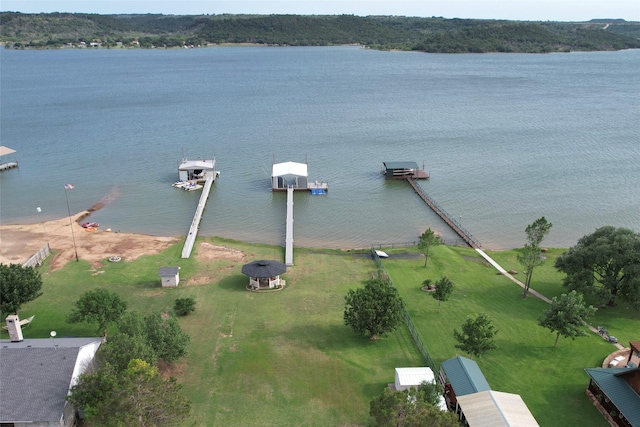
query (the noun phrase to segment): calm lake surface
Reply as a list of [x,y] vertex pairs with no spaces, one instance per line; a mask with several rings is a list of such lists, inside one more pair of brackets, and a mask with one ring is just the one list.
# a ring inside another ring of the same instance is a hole
[[286,194],[269,189],[272,161],[308,162],[310,180],[328,180],[329,194],[320,197],[300,192],[295,194],[295,246],[353,248],[374,244],[412,242],[429,226],[449,240],[457,237],[417,196],[406,182],[386,182],[380,173],[383,161],[414,161],[431,173],[431,179],[420,186],[480,241],[484,248],[498,249],[523,246],[526,226],[543,215],[554,225],[544,245],[567,247],[602,225],[640,228],[640,50],[540,55],[515,54],[447,55],[374,51],[352,47],[283,48],[255,47],[225,47],[187,50],[108,50],[0,51],[1,143],[18,151],[9,157],[19,161],[20,167],[0,174],[0,211],[2,224],[33,223],[67,216],[64,183],[76,185],[66,193],[72,214],[102,201],[107,205],[89,218],[117,231],[176,236],[187,234],[200,194],[172,188],[182,154],[191,159],[216,157],[221,175],[214,186],[201,223],[200,235],[228,237],[251,242],[284,245]]

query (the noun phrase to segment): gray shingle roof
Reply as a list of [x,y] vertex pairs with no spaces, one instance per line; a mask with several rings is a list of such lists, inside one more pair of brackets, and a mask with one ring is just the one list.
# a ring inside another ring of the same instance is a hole
[[479,392],[492,390],[485,378],[476,362],[461,356],[457,356],[444,362],[441,365],[445,373],[449,382],[454,390],[456,397]]
[[635,371],[637,372],[640,368],[633,369],[623,368],[588,368],[584,371],[596,382],[598,386],[631,424],[640,426],[640,396],[621,376],[631,374]]
[[43,422],[59,422],[62,414],[81,346],[101,340],[97,338],[60,338],[55,340],[49,339],[27,339],[21,342],[0,341],[0,422],[26,421]]

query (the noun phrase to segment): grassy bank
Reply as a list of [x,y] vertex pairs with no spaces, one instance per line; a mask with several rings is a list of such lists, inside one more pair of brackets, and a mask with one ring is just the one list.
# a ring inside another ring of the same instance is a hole
[[[412,318],[436,363],[440,363],[456,354],[466,355],[454,347],[453,329],[459,330],[469,314],[488,313],[499,331],[496,340],[497,348],[477,360],[492,389],[521,395],[541,426],[606,426],[604,420],[586,398],[584,391],[589,381],[583,368],[600,366],[604,358],[617,349],[595,334],[573,340],[561,338],[556,348],[552,347],[556,335],[537,325],[537,318],[548,305],[535,297],[523,299],[521,295],[522,289],[492,268],[472,249],[440,246],[432,250],[428,266],[424,268],[424,258],[391,257],[383,262],[385,268],[400,291]],[[599,311],[593,322],[608,324],[611,331],[616,331],[624,344],[636,334],[640,315],[624,306]],[[548,262],[534,271],[532,287],[551,298],[566,291],[561,287],[562,276],[553,267],[554,259],[563,251],[554,250],[547,253]],[[438,280],[444,274],[455,283],[454,291],[449,301],[442,303],[438,314],[438,302],[420,288],[422,281],[428,278]],[[515,257],[515,250],[489,253],[507,270],[520,268]]]
[[[344,297],[349,289],[361,286],[375,271],[375,265],[367,253],[321,250],[295,249],[295,264],[282,277],[288,282],[284,290],[271,293],[254,293],[244,290],[249,278],[239,273],[242,265],[256,259],[283,259],[283,248],[218,239],[198,239],[244,252],[244,258],[199,261],[197,251],[189,260],[180,259],[181,243],[159,254],[143,257],[133,262],[107,263],[96,269],[84,262],[70,262],[64,269],[50,273],[43,266],[44,295],[23,307],[21,317],[37,315],[24,337],[47,337],[52,329],[60,336],[89,336],[97,334],[92,325],[69,325],[64,320],[75,300],[85,291],[104,286],[124,297],[132,310],[172,312],[175,298],[194,297],[197,311],[179,321],[191,338],[188,355],[169,370],[184,384],[184,392],[193,403],[192,416],[185,425],[241,425],[245,426],[294,425],[319,426],[369,426],[368,404],[394,377],[394,367],[424,365],[405,327],[377,342],[355,335],[343,322]],[[521,289],[486,265],[474,250],[464,248],[440,246],[432,249],[428,267],[424,267],[424,258],[408,249],[391,250],[391,257],[383,262],[437,364],[460,353],[454,346],[453,329],[459,328],[467,316],[487,312],[498,327],[497,349],[477,360],[493,390],[520,393],[541,426],[602,426],[607,425],[583,394],[588,382],[584,367],[598,366],[613,347],[594,334],[574,341],[562,339],[553,349],[554,335],[537,325],[537,319],[547,304],[534,298],[521,299]],[[596,322],[603,323],[624,342],[633,337],[640,315],[624,307],[599,311]],[[550,297],[561,294],[561,276],[553,268],[553,258],[562,251],[550,251],[549,262],[535,271],[532,287]],[[437,279],[446,274],[456,285],[452,298],[441,305],[419,287],[425,278]],[[179,264],[181,283],[177,289],[159,288],[158,267]],[[514,251],[491,253],[506,269],[518,269]]]
[[[188,355],[172,367],[172,372],[184,385],[184,392],[193,403],[192,416],[185,425],[201,426],[206,425],[259,426],[303,425],[310,426],[369,425],[369,401],[394,379],[394,368],[401,366],[422,366],[423,362],[405,328],[377,342],[356,335],[343,324],[344,297],[348,289],[360,286],[376,269],[369,256],[340,252],[295,250],[295,264],[283,277],[288,282],[284,290],[271,293],[254,293],[244,290],[249,278],[240,273],[241,265],[255,259],[283,259],[282,248],[244,244],[216,239],[214,243],[245,252],[243,261],[197,261],[197,254],[188,260],[180,259],[181,244],[176,245],[161,254],[141,258],[133,262],[107,263],[97,270],[82,261],[69,263],[64,269],[44,275],[44,295],[23,307],[21,316],[36,314],[36,319],[25,333],[26,337],[48,337],[52,328],[61,336],[91,336],[97,332],[89,325],[68,325],[64,320],[73,303],[83,292],[100,287],[108,288],[125,298],[131,310],[172,312],[175,298],[192,297],[196,299],[196,312],[180,319],[182,327],[191,337]],[[181,286],[174,289],[159,288],[158,266],[180,265]]]

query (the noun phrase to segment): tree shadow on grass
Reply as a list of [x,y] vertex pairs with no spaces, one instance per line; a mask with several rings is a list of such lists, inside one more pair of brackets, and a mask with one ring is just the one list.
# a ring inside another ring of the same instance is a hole
[[216,281],[217,286],[222,289],[230,291],[243,292],[249,292],[246,288],[246,286],[249,282],[249,278],[244,275],[232,275]]
[[344,351],[352,348],[376,345],[376,342],[371,340],[367,337],[355,334],[348,326],[333,324],[331,325],[297,325],[292,327],[284,334],[287,339],[298,341],[323,352],[332,351]]

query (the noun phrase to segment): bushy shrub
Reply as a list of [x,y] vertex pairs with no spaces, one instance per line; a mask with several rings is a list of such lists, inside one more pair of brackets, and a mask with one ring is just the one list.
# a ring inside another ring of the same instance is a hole
[[175,300],[174,309],[177,315],[182,316],[188,315],[195,310],[195,300],[190,297],[185,298],[179,298]]

